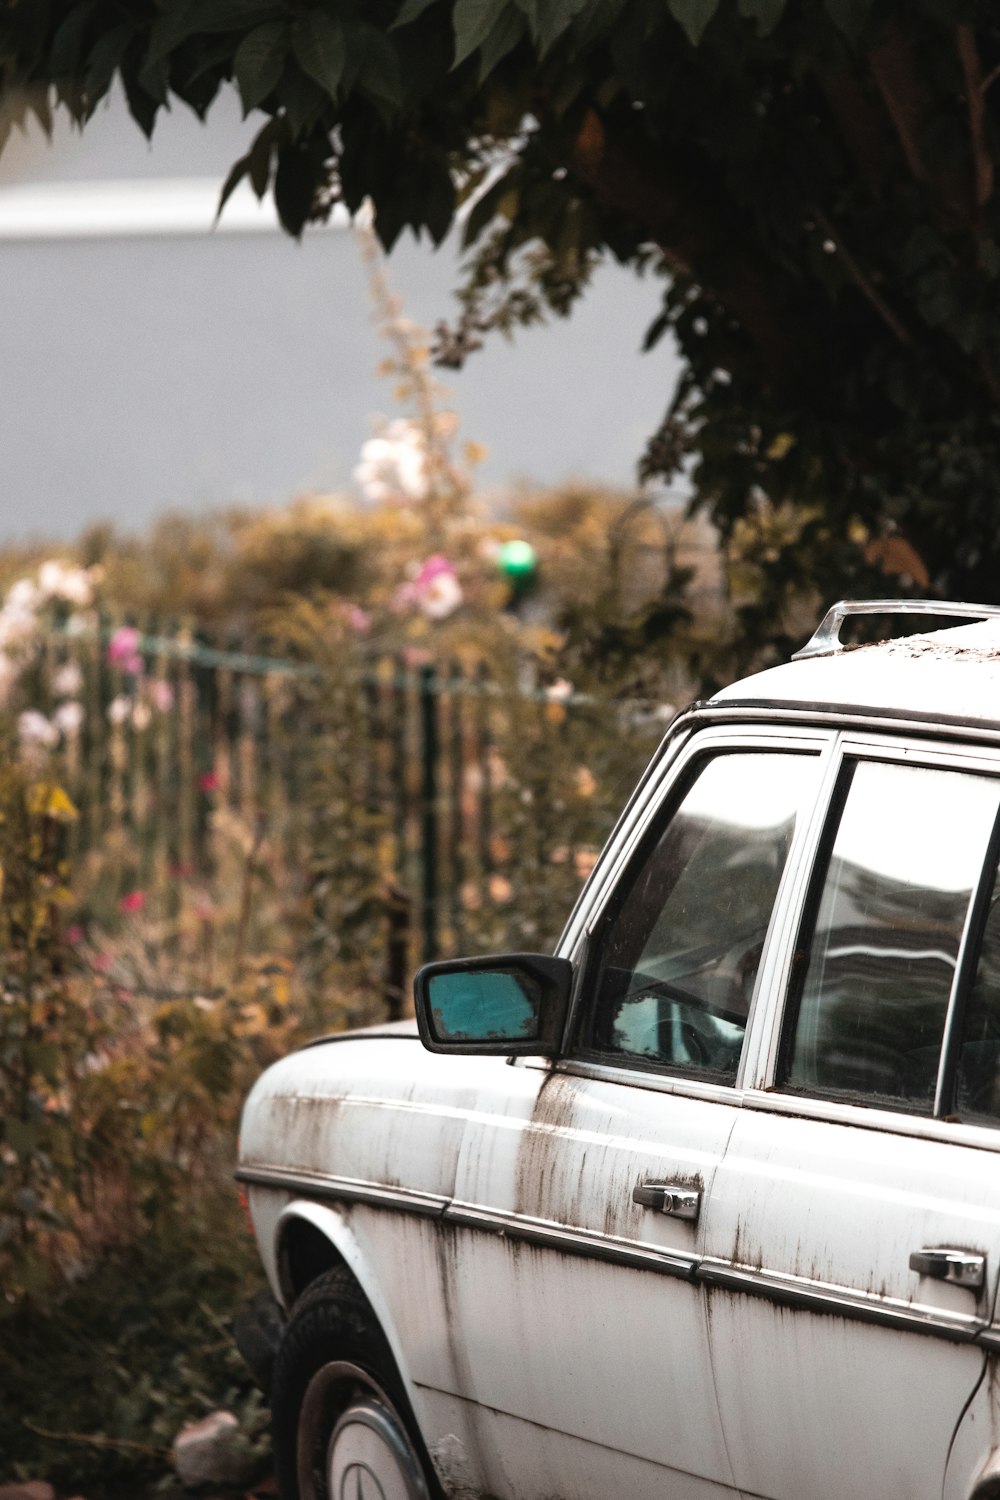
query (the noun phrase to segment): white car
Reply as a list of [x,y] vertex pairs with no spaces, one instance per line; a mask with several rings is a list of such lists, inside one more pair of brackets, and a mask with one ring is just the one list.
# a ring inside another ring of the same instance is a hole
[[282,1500],[723,1500],[984,1500],[1000,1495],[1000,885],[1000,609],[908,602],[905,612],[974,621],[856,649],[839,644],[845,615],[901,612],[878,601],[835,606],[800,658],[732,686],[677,716],[618,824],[552,955],[510,955],[428,965],[416,978],[417,1022],[325,1039],[268,1069],[246,1102],[239,1169],[271,1287],[287,1316],[278,1345],[257,1360],[270,1386]]

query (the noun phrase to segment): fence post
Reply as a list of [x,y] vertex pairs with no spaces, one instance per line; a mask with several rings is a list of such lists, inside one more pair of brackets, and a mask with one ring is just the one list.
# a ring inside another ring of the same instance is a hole
[[439,750],[438,707],[434,666],[427,665],[420,668],[419,689],[421,745],[421,838],[422,960],[426,963],[438,957],[437,903],[438,899],[438,792],[437,783]]

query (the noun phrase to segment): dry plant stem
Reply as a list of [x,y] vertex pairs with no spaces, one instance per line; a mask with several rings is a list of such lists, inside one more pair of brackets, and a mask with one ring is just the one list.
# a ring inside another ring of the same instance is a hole
[[232,965],[232,980],[234,984],[239,980],[242,969],[251,910],[253,881],[256,873],[256,864],[263,837],[263,828],[258,821],[252,846],[247,853],[243,866],[241,883],[240,900],[234,946]]
[[462,498],[464,487],[460,476],[452,463],[438,427],[435,400],[439,391],[427,371],[426,350],[420,348],[400,320],[400,309],[383,268],[382,255],[372,227],[362,226],[358,230],[363,260],[368,271],[372,293],[382,330],[395,349],[399,371],[406,373],[417,409],[417,418],[425,437],[429,467],[429,492],[423,508],[432,549],[440,549],[444,544],[448,520]]
[[56,1431],[45,1428],[33,1422],[29,1418],[24,1418],[24,1426],[37,1435],[55,1441],[73,1442],[101,1449],[121,1450],[141,1453],[161,1460],[168,1457],[171,1450],[142,1443],[134,1440],[110,1438],[104,1435],[86,1434],[69,1431]]

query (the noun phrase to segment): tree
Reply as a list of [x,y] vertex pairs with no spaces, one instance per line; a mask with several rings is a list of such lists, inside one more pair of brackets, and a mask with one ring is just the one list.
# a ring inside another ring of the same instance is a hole
[[469,263],[462,318],[438,340],[441,360],[457,364],[487,329],[570,309],[602,255],[662,278],[663,305],[646,342],[673,331],[686,364],[680,388],[640,467],[651,478],[693,463],[699,497],[728,536],[748,518],[767,519],[775,536],[768,609],[805,578],[839,590],[846,574],[898,552],[902,568],[941,593],[1000,600],[1000,217],[995,180],[1000,141],[995,85],[1000,75],[1000,14],[990,0],[156,0],[6,0],[0,8],[0,93],[10,121],[22,96],[46,124],[53,98],[84,124],[120,72],[132,114],[146,134],[174,95],[203,115],[223,83],[235,79],[245,110],[266,117],[223,190],[247,176],[259,195],[272,189],[283,225],[295,235],[341,200],[353,213],[370,197],[381,242],[389,248],[406,227],[440,242],[464,204]]

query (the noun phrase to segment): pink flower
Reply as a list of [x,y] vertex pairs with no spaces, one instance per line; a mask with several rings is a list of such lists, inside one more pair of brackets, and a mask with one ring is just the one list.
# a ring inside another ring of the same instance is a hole
[[170,682],[159,677],[151,682],[148,689],[150,698],[157,711],[165,713],[170,711],[174,703],[174,691]]
[[109,665],[117,668],[126,674],[137,676],[141,674],[143,665],[138,649],[141,639],[141,634],[135,627],[121,626],[113,634],[107,648],[107,660]]
[[398,591],[397,598],[403,605],[415,604],[428,618],[437,620],[444,619],[463,603],[463,592],[454,565],[442,554],[435,554],[426,559],[410,582]]
[[364,634],[369,630],[371,622],[369,614],[364,609],[357,605],[353,605],[348,608],[346,616],[347,623],[352,630],[358,634]]
[[141,890],[136,889],[123,896],[118,903],[120,910],[124,913],[134,913],[142,911],[145,907],[146,899],[145,893]]
[[69,926],[65,929],[64,935],[65,941],[71,945],[76,945],[83,941],[85,936],[84,929],[79,925],[74,924]]
[[218,790],[220,785],[218,775],[213,771],[209,771],[201,774],[198,779],[199,789],[204,793],[210,793]]

